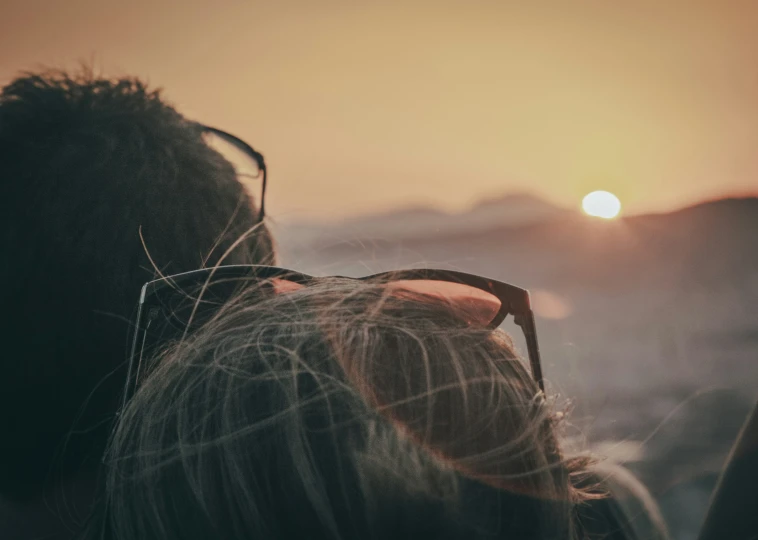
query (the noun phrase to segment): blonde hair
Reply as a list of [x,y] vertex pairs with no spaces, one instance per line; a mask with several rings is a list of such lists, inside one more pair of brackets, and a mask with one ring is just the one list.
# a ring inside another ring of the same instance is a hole
[[223,308],[198,331],[165,350],[122,413],[108,450],[103,509],[93,529],[115,539],[178,538],[480,538],[511,533],[517,538],[572,538],[576,504],[589,496],[573,486],[572,475],[583,472],[587,461],[563,459],[557,442],[555,415],[504,332],[464,324],[451,305],[407,294],[392,294],[382,285],[333,278],[284,294],[266,294],[263,287],[251,287]]

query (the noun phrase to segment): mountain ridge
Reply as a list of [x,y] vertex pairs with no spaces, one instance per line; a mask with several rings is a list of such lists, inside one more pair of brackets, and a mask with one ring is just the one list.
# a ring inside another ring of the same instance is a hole
[[319,260],[324,268],[338,261],[362,261],[395,267],[432,261],[465,260],[469,270],[495,268],[523,283],[538,282],[555,284],[583,283],[592,287],[622,288],[640,286],[657,288],[676,287],[681,279],[698,286],[716,287],[758,280],[758,251],[755,240],[758,235],[758,197],[708,201],[671,212],[631,216],[607,221],[572,212],[559,212],[541,220],[514,225],[506,223],[478,224],[479,228],[442,230],[437,232],[406,229],[395,235],[362,236],[356,228],[335,231],[328,235],[296,238],[285,246],[287,255],[297,259]]

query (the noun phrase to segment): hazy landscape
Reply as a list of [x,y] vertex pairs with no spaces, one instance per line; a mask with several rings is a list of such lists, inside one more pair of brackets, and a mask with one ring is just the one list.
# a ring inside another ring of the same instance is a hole
[[[574,404],[570,435],[584,437],[601,454],[627,462],[659,499],[675,539],[694,538],[719,468],[756,395],[758,372],[758,198],[732,199],[709,202],[666,214],[634,216],[608,222],[556,207],[525,194],[483,201],[465,213],[451,214],[419,207],[335,224],[295,223],[277,225],[283,265],[319,274],[359,275],[400,267],[442,267],[478,273],[531,289],[549,388]],[[518,330],[506,321],[504,328]]]

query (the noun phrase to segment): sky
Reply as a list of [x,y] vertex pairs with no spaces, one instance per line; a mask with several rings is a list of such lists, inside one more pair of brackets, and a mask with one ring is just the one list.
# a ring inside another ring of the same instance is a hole
[[600,188],[616,193],[628,213],[666,211],[716,196],[758,194],[758,3],[747,0],[610,2],[603,0],[509,2],[505,0],[370,2],[138,0],[115,2],[108,0],[0,0],[0,85],[9,82],[18,72],[47,66],[72,68],[85,60],[107,76],[137,75],[165,89],[165,97],[186,116],[240,135],[265,155],[270,175],[268,213],[279,220],[332,219],[411,206],[427,205],[452,211],[463,210],[483,198],[527,191],[564,206],[578,207],[584,194]]

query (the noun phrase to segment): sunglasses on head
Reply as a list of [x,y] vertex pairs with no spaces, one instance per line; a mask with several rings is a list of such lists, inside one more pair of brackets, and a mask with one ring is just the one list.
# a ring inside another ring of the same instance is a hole
[[[316,277],[291,270],[272,266],[240,265],[203,269],[175,275],[146,283],[142,288],[129,361],[122,409],[150,368],[144,364],[159,348],[179,339],[213,317],[223,305],[253,283],[267,285],[273,293],[284,293],[313,285],[326,278]],[[535,323],[528,291],[506,283],[483,277],[456,271],[428,269],[390,271],[358,278],[330,276],[386,286],[390,294],[410,295],[414,298],[438,299],[464,316],[467,323],[495,329],[511,314],[525,337],[532,374],[542,392],[544,387]]]

